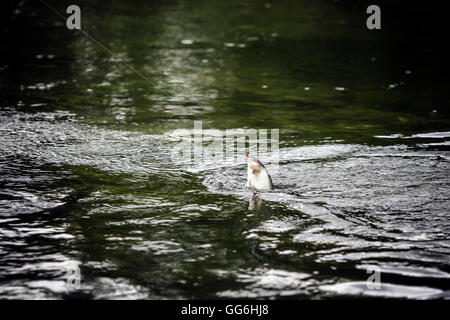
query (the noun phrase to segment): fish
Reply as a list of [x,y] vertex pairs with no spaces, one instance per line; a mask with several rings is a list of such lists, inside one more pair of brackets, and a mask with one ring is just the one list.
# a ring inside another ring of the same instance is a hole
[[250,155],[246,153],[245,155],[247,160],[247,182],[246,187],[250,188],[254,192],[258,192],[262,191],[273,190],[273,184],[272,179],[269,173],[263,164],[257,159]]

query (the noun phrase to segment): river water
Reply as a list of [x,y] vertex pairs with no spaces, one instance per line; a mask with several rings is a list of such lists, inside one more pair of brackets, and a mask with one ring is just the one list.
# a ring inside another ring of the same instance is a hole
[[[424,36],[414,55],[406,55],[410,41],[391,24],[391,32],[370,33],[364,26],[365,13],[355,6],[329,1],[261,1],[191,2],[179,0],[166,2],[80,1],[83,33],[65,28],[65,21],[40,2],[23,2],[11,17],[0,58],[0,298],[17,299],[91,298],[96,299],[267,298],[323,299],[341,297],[375,297],[429,299],[450,297],[450,224],[449,213],[450,126],[448,85],[435,71],[443,69]],[[183,162],[173,158],[173,149],[193,133],[194,121],[202,121],[204,138],[251,129],[279,129],[279,166],[267,163],[276,189],[256,197],[246,188],[246,166],[243,155],[234,161]],[[68,270],[79,268],[81,280],[76,290],[67,285]],[[373,271],[379,272],[380,288],[371,289],[367,282]],[[88,36],[93,37],[114,54],[108,53]],[[60,3],[54,7],[64,15],[65,7]]]

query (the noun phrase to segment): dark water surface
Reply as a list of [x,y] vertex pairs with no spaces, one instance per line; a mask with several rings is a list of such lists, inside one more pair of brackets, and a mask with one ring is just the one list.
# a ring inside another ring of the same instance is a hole
[[[0,298],[59,298],[82,297],[99,299],[146,298],[328,298],[350,296],[406,297],[423,299],[449,297],[450,281],[450,197],[450,130],[448,76],[448,46],[429,36],[433,26],[425,23],[408,33],[387,9],[384,30],[374,33],[365,29],[365,8],[348,1],[190,1],[78,1],[82,11],[82,28],[117,55],[113,57],[80,32],[67,30],[62,19],[38,1],[24,1],[5,26],[0,55]],[[242,189],[247,177],[244,159],[236,165],[221,162],[184,164],[171,162],[172,149],[182,138],[177,129],[193,130],[194,120],[202,120],[205,136],[246,128],[280,129],[280,167],[273,175],[275,189],[255,204],[249,191]],[[66,286],[67,266],[79,265],[82,277],[80,290],[72,291]],[[381,289],[371,291],[366,285],[368,267],[381,270]],[[155,85],[151,85],[120,60],[133,66]],[[64,14],[67,4],[47,1]]]

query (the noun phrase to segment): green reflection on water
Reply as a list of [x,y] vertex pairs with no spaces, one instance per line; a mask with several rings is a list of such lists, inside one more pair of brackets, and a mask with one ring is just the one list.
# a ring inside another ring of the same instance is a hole
[[[407,61],[400,65],[390,46],[393,35],[388,32],[370,32],[364,26],[362,16],[344,6],[324,1],[285,1],[268,4],[260,1],[213,3],[209,1],[154,3],[148,5],[138,2],[127,4],[116,0],[106,7],[100,3],[81,3],[83,28],[118,56],[113,57],[80,33],[70,32],[63,25],[41,30],[40,38],[47,38],[39,50],[31,45],[26,52],[28,81],[32,84],[42,83],[50,88],[21,91],[25,106],[42,102],[48,105],[29,109],[68,109],[89,122],[117,126],[124,129],[161,132],[180,127],[192,127],[192,119],[202,119],[210,128],[280,128],[290,134],[295,144],[327,137],[362,143],[374,143],[372,136],[376,134],[404,133],[448,129],[445,105],[449,97],[439,83],[424,83],[421,79],[428,75],[423,69],[424,61]],[[120,58],[132,65],[157,85],[152,86],[123,64]],[[41,10],[47,24],[54,24],[58,17]],[[33,59],[37,54],[52,55],[51,59]],[[170,97],[164,96],[158,88],[170,91]]]

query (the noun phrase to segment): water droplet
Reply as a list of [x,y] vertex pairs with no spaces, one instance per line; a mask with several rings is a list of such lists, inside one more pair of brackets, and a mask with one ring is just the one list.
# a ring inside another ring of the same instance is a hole
[[398,84],[396,83],[392,84],[391,83],[388,87],[388,90],[392,89],[398,86]]

